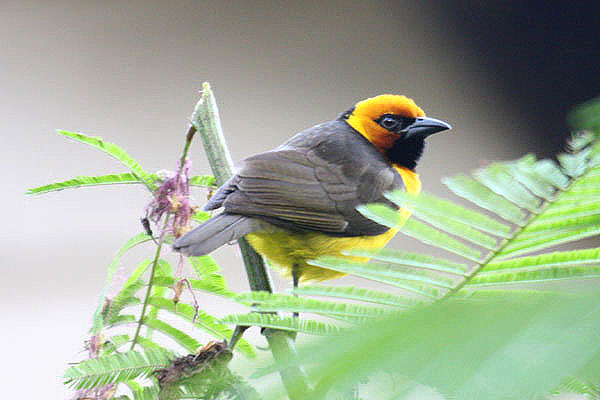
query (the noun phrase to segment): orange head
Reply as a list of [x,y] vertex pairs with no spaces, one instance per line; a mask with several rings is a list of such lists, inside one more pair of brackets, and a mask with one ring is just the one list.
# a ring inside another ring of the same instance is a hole
[[405,96],[399,95],[385,94],[359,101],[353,108],[342,115],[348,124],[367,139],[393,163],[413,169],[423,150],[424,138],[431,134],[452,128],[448,123],[432,118],[426,117],[424,111],[411,99]]

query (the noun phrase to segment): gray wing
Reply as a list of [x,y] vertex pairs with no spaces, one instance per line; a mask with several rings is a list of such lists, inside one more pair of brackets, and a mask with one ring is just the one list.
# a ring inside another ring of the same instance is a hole
[[291,229],[319,231],[342,236],[375,235],[385,232],[388,228],[363,217],[356,209],[356,205],[373,202],[380,202],[393,205],[382,196],[386,192],[403,186],[401,177],[376,149],[363,137],[342,121],[338,120],[316,126],[300,133],[278,148],[246,159],[240,171],[220,188],[207,205],[205,209],[215,209],[222,206],[227,213],[257,217],[279,226]]

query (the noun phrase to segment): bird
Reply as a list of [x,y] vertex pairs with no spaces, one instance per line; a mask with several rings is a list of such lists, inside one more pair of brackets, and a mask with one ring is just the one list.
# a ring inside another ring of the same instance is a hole
[[173,249],[189,256],[203,256],[227,243],[245,237],[255,250],[267,258],[271,267],[285,277],[292,278],[294,286],[341,277],[344,273],[312,265],[308,262],[324,256],[343,257],[353,261],[367,262],[369,258],[344,255],[347,250],[356,249],[377,251],[385,246],[400,229],[382,225],[365,217],[357,210],[357,206],[368,203],[382,203],[399,210],[399,226],[409,218],[410,210],[399,209],[383,195],[399,188],[417,196],[421,189],[421,183],[415,168],[423,153],[426,136],[452,128],[447,122],[426,116],[424,111],[410,98],[403,95],[382,94],[358,102],[334,120],[316,125],[297,134],[275,149],[246,158],[234,175],[215,192],[203,209],[209,211],[223,208],[222,212],[175,240]]

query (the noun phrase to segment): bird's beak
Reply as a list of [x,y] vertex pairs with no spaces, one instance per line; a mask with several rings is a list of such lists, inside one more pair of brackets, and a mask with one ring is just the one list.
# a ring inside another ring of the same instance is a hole
[[452,128],[450,124],[438,119],[426,117],[417,117],[414,123],[410,125],[403,129],[403,132],[405,132],[405,139],[413,136],[419,136],[426,137],[432,134],[447,130]]

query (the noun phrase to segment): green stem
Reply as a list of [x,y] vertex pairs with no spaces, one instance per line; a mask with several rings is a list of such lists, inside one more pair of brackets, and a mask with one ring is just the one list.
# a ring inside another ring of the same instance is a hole
[[166,229],[169,219],[170,215],[167,213],[161,232],[161,234],[152,264],[148,285],[145,295],[143,304],[139,319],[137,325],[130,349],[133,350],[137,342],[143,322],[148,304],[153,285],[156,269],[156,267],[159,261],[161,251],[165,236],[164,232]]
[[[221,186],[232,176],[233,164],[222,130],[217,105],[209,83],[204,82],[201,97],[195,108],[191,122],[200,136],[212,170],[215,176],[217,186]],[[289,398],[293,400],[310,398],[311,388],[307,374],[303,368],[294,364],[292,360],[297,359],[296,347],[288,332],[265,328],[264,333],[275,360],[283,365],[293,365],[280,371],[281,378],[286,388]],[[238,243],[242,253],[251,290],[272,292],[272,281],[262,257],[258,255],[245,239],[239,239]],[[232,342],[237,341],[245,329],[237,326]]]
[[[204,146],[207,157],[214,175],[217,186],[221,186],[233,175],[233,164],[222,129],[217,104],[209,84],[205,81],[200,101],[197,104],[193,113],[191,123],[199,133]],[[262,257],[258,254],[254,250],[245,239],[238,240],[246,270],[251,290],[272,292],[272,281]]]

